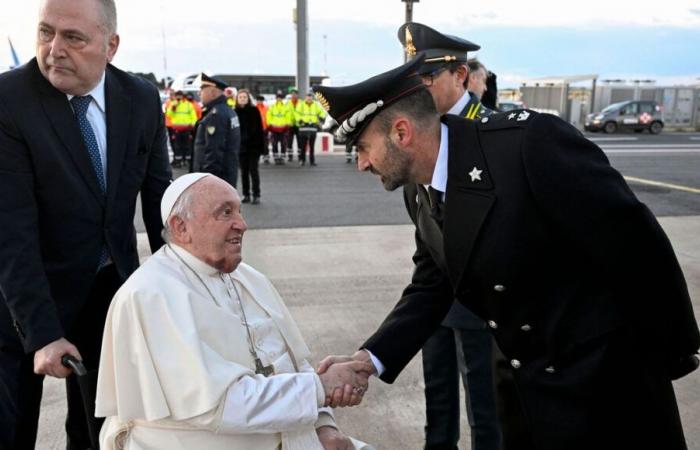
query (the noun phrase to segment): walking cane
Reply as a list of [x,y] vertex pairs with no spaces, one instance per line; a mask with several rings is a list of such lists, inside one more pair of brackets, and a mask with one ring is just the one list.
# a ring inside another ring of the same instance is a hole
[[90,383],[87,377],[88,372],[81,361],[70,355],[66,354],[61,359],[62,365],[68,368],[72,368],[77,379],[82,399],[87,422],[89,436],[91,444],[91,450],[99,450],[99,433],[96,426],[94,414],[94,400],[91,395]]

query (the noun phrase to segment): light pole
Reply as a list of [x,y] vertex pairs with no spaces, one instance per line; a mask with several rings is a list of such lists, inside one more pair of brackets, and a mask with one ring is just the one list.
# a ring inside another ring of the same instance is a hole
[[405,10],[405,22],[412,22],[413,20],[413,3],[417,3],[420,1],[418,0],[400,0],[405,3],[406,3]]
[[323,52],[323,63],[324,61],[323,68],[323,75],[327,75],[328,74],[327,69],[327,35],[323,34],[324,49]]
[[296,86],[300,96],[302,100],[308,91],[309,84],[308,61],[308,12],[306,0],[297,0],[295,14],[297,50],[297,63]]

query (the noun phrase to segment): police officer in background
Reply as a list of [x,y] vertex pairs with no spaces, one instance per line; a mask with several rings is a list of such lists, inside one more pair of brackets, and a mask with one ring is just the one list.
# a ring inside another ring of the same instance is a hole
[[495,111],[484,106],[480,100],[480,96],[468,89],[470,70],[466,57],[466,52],[479,50],[480,46],[454,36],[443,34],[425,25],[418,23],[406,23],[399,28],[398,37],[409,58],[419,52],[427,50],[431,53],[426,56],[426,61],[421,70],[421,76],[430,81],[442,76],[444,79],[446,72],[453,74],[457,72],[463,77],[463,94],[456,103],[451,103],[447,105],[437,105],[439,111],[444,110],[468,119],[477,120],[490,115]]
[[[436,333],[428,340],[422,349],[426,404],[425,449],[456,449],[459,438],[460,399],[459,390],[460,372],[465,391],[467,416],[471,431],[471,448],[475,450],[501,450],[501,434],[494,389],[492,362],[493,339],[484,321],[456,301]],[[425,62],[417,69],[434,100],[439,114],[453,114],[470,119],[476,119],[493,113],[481,105],[478,93],[467,91],[467,85],[471,82],[482,94],[486,86],[483,82],[483,90],[478,82],[480,76],[487,77],[484,66],[467,59],[467,52],[478,50],[479,46],[463,39],[443,34],[427,26],[417,23],[407,23],[399,28],[398,36],[410,60],[418,52],[426,52]],[[422,187],[412,184],[404,186],[406,198],[415,198]],[[477,72],[472,73],[469,69],[473,66]]]
[[215,175],[229,182],[232,186],[236,188],[238,169],[238,156],[240,145],[240,126],[237,114],[228,106],[224,91],[227,87],[225,82],[201,73],[196,82],[200,87],[200,95],[203,105],[202,118],[197,127],[194,151],[194,171],[199,172],[207,172]]

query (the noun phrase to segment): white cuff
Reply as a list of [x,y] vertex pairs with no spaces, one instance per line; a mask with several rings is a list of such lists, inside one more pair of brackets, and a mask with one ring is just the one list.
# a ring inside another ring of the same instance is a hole
[[376,374],[377,377],[380,377],[383,373],[385,371],[385,367],[382,363],[372,352],[365,348],[364,350],[369,354],[371,361],[375,368],[377,373]]

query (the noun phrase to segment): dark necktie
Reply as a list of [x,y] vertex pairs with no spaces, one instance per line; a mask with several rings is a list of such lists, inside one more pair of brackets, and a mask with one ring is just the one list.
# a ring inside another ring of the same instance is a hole
[[[98,145],[96,137],[91,125],[88,120],[86,114],[89,106],[93,98],[89,95],[84,97],[74,96],[70,101],[72,106],[86,147],[87,149],[101,189],[104,195],[106,192],[106,183]],[[103,244],[100,255],[98,270],[104,266],[109,257],[107,246]]]
[[105,177],[96,136],[91,125],[86,116],[88,108],[93,98],[89,95],[84,97],[74,96],[70,101],[74,110],[76,118],[94,169],[101,189],[103,194],[106,193],[106,186]]
[[430,203],[430,216],[434,219],[442,226],[443,216],[443,212],[442,193],[431,186],[428,186],[428,191]]

